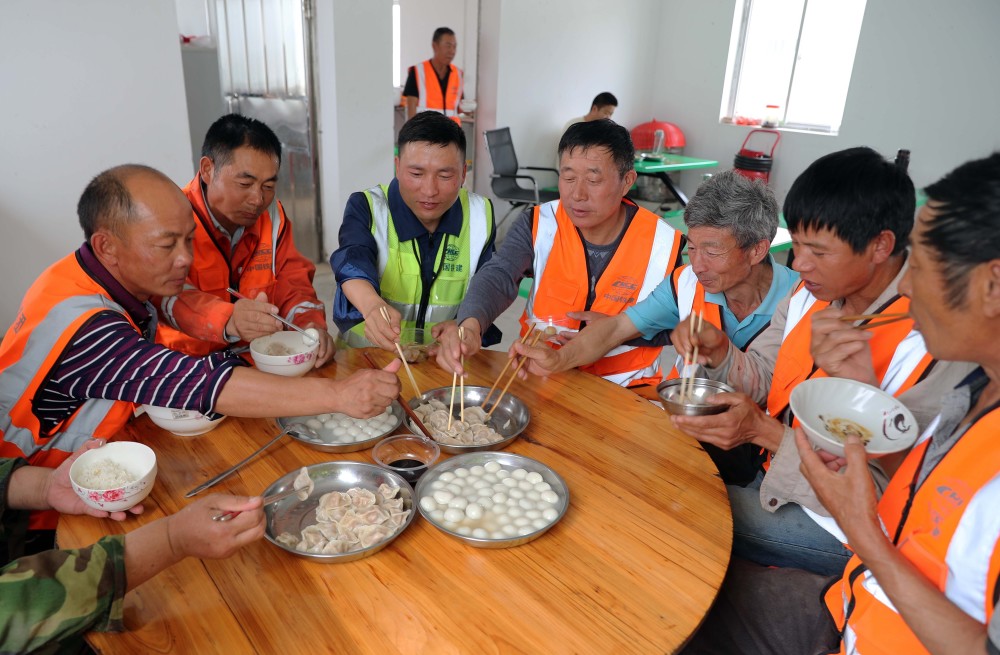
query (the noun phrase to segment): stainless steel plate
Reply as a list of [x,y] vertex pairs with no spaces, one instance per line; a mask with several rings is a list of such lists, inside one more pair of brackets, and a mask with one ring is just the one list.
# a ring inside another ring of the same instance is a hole
[[[562,520],[569,506],[569,490],[563,479],[552,469],[539,461],[523,456],[505,452],[483,451],[456,456],[436,465],[421,477],[416,489],[416,494],[418,509],[425,520],[441,531],[474,547],[492,549],[515,547],[529,542],[541,536]],[[545,527],[523,536],[500,539],[484,539],[466,536],[445,528],[420,507],[420,499],[427,495],[431,495],[430,485],[444,473],[460,468],[470,468],[477,465],[482,465],[494,461],[506,468],[521,468],[529,472],[538,472],[559,496],[559,501],[555,508],[558,513],[557,517]]]
[[[294,495],[265,507],[266,527],[265,538],[276,546],[294,555],[327,563],[349,562],[367,557],[376,553],[405,531],[414,518],[413,488],[400,475],[371,464],[347,461],[336,461],[306,466],[315,485],[314,491],[306,501],[301,501]],[[410,514],[396,532],[384,540],[367,548],[342,554],[316,554],[303,552],[277,541],[278,535],[288,532],[298,536],[304,528],[317,522],[315,512],[321,496],[332,491],[344,492],[353,487],[362,487],[376,493],[382,483],[399,487],[404,509],[410,510]],[[299,470],[288,473],[277,480],[263,494],[270,495],[290,489]]]
[[[436,440],[442,452],[453,454],[461,454],[480,451],[502,449],[515,440],[530,423],[530,411],[524,402],[512,394],[506,393],[488,424],[504,438],[493,443],[478,445],[461,445],[449,444]],[[412,409],[424,402],[434,399],[442,402],[446,405],[450,405],[452,388],[450,386],[427,390],[419,399],[411,398],[408,403]],[[490,388],[478,386],[465,386],[464,402],[466,407],[483,406],[483,400]],[[458,418],[460,413],[460,389],[456,389],[453,416]],[[407,425],[413,434],[421,434],[420,430],[408,419]],[[493,400],[499,397],[499,390],[495,390],[486,406],[489,410]]]
[[[325,428],[315,429],[318,439],[294,430],[289,433],[291,437],[320,451],[338,453],[345,453],[358,451],[373,447],[381,439],[397,430],[402,423],[405,413],[399,402],[394,400],[390,406],[394,420],[391,425],[392,427],[379,434],[366,438],[361,441],[343,442],[338,440],[333,434],[331,430]],[[303,424],[312,419],[317,419],[313,416],[303,416],[283,417],[276,419],[279,426],[284,429],[299,423]]]

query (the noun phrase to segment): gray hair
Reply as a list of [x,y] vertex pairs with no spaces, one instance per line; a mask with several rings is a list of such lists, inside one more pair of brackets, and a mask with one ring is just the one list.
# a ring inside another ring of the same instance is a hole
[[751,180],[729,169],[715,175],[700,185],[695,196],[691,198],[685,209],[684,221],[688,228],[705,227],[730,230],[741,249],[745,249],[762,240],[771,241],[775,237],[778,225],[779,206],[771,190],[759,180]]

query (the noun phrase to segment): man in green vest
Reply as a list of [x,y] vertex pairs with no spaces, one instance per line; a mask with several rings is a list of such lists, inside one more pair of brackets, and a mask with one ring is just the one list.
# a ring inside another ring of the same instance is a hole
[[[494,253],[495,226],[491,201],[461,188],[466,178],[466,140],[461,127],[439,113],[427,111],[409,120],[399,132],[395,179],[389,185],[380,185],[350,195],[339,235],[339,247],[329,260],[338,282],[332,315],[344,339],[350,347],[376,346],[394,352],[403,328],[433,329],[436,324],[454,319],[472,276]],[[484,337],[484,345],[498,342],[500,334],[493,327]]]

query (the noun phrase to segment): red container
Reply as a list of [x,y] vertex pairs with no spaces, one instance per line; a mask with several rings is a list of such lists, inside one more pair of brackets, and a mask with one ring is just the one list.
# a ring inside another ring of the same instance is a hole
[[[739,174],[752,180],[757,179],[762,180],[765,184],[769,184],[769,177],[773,162],[774,151],[780,139],[780,133],[774,130],[754,129],[749,132],[734,160],[733,170]],[[755,142],[751,144],[751,140],[756,136]],[[770,144],[770,150],[766,149]]]
[[672,123],[654,120],[639,125],[631,131],[631,135],[635,150],[652,150],[654,145],[654,138],[656,130],[663,130],[664,136],[663,149],[682,149],[686,144],[684,135],[679,127]]

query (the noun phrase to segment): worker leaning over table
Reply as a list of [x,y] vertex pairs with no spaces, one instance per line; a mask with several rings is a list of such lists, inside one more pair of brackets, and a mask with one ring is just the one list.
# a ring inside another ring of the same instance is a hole
[[[633,143],[627,130],[607,118],[571,125],[560,140],[559,199],[524,211],[515,221],[495,256],[474,276],[454,322],[442,325],[437,361],[446,371],[464,373],[459,358],[479,352],[481,330],[490,324],[516,299],[522,278],[530,274],[534,279],[521,322],[523,336],[537,319],[570,317],[576,327],[622,311],[647,297],[679,264],[683,235],[658,217],[625,197],[635,180]],[[603,351],[601,358],[582,369],[625,387],[656,383],[663,377],[658,360],[667,337],[663,332],[652,339],[636,339]],[[459,339],[458,325],[464,328],[464,340]]]
[[735,653],[770,655],[833,653],[900,655],[940,654],[985,655],[1000,653],[1000,511],[1000,342],[1000,153],[962,165],[926,189],[929,202],[920,210],[911,240],[910,264],[899,280],[899,292],[911,300],[909,308],[931,354],[942,361],[969,360],[980,366],[953,390],[944,392],[939,414],[893,476],[880,501],[867,469],[865,449],[855,435],[847,438],[846,468],[838,471],[844,459],[827,464],[813,451],[800,428],[794,437],[806,479],[846,534],[854,552],[846,567],[829,577],[792,569],[769,568],[733,562],[710,614],[683,651],[684,655]]
[[[798,274],[775,262],[768,252],[779,223],[777,202],[769,189],[759,181],[752,181],[732,171],[724,171],[703,183],[684,210],[690,264],[679,267],[645,299],[616,316],[590,324],[560,349],[516,343],[511,350],[531,360],[524,370],[534,375],[548,375],[591,363],[602,357],[608,348],[640,336],[651,339],[664,330],[670,330],[693,313],[727,334],[737,348],[744,350],[769,324],[776,306],[798,281]],[[726,484],[747,484],[755,478],[759,461],[759,449],[747,444],[724,451],[711,444],[703,444],[714,460]],[[684,359],[679,358],[667,377],[676,377]]]
[[[303,329],[316,328],[319,340],[315,367],[320,367],[335,355],[335,345],[326,325],[324,304],[319,301],[312,283],[316,266],[295,248],[293,226],[275,195],[283,148],[279,139],[265,123],[239,114],[228,114],[215,121],[206,132],[197,175],[183,190],[194,210],[194,258],[183,290],[172,296],[156,296],[151,300],[161,319],[156,341],[191,355],[202,356],[282,330],[283,326],[271,314],[277,315]],[[227,288],[233,288],[246,298],[233,297]]]
[[[850,556],[841,532],[802,476],[794,442],[789,397],[794,386],[808,378],[827,376],[850,378],[878,386],[898,397],[913,413],[922,429],[939,412],[941,396],[973,368],[962,362],[937,362],[930,356],[912,318],[862,331],[853,327],[856,322],[839,320],[848,315],[906,313],[910,302],[898,293],[898,284],[908,270],[907,240],[913,225],[915,189],[906,172],[869,148],[852,148],[825,155],[814,162],[792,183],[783,207],[795,250],[794,266],[802,281],[776,308],[770,325],[744,352],[733,346],[725,334],[706,322],[698,334],[699,358],[709,378],[727,382],[738,392],[718,394],[708,402],[726,404],[727,410],[715,416],[671,416],[675,425],[687,433],[725,449],[750,443],[767,452],[769,460],[748,487],[727,486],[734,517],[734,553],[763,565],[799,567],[820,573],[838,572]],[[689,352],[695,343],[688,323],[680,323],[671,335],[678,352]],[[898,459],[887,457],[872,462],[871,471],[881,490]]]
[[[182,290],[192,259],[191,242],[195,228],[190,205],[181,190],[163,174],[147,166],[125,165],[101,173],[90,182],[80,198],[77,211],[87,241],[76,251],[46,269],[27,292],[15,320],[0,345],[0,457],[23,457],[35,465],[56,467],[89,437],[111,438],[127,423],[138,403],[193,410],[212,416],[269,417],[341,412],[360,418],[376,415],[391,403],[401,389],[395,374],[400,362],[394,360],[385,370],[361,370],[340,381],[317,377],[287,378],[260,372],[226,350],[196,358],[153,343],[157,320],[149,300],[152,295],[169,296]],[[54,528],[55,514],[34,514],[32,528]]]
[[[54,470],[26,465],[25,460],[0,458],[0,535],[6,548],[0,555],[0,652],[81,652],[83,634],[88,631],[115,632],[124,630],[122,600],[126,592],[186,557],[224,558],[263,535],[265,526],[261,499],[219,495],[199,499],[177,513],[135,529],[124,535],[107,536],[87,548],[47,551],[22,557],[23,538],[28,520],[28,510],[51,509],[64,514],[80,514],[124,520],[125,512],[108,513],[87,507],[72,488],[68,471],[80,453],[102,444],[93,439]],[[240,512],[231,522],[213,521],[212,516],[225,511]],[[141,504],[129,511],[136,514],[143,512]]]

